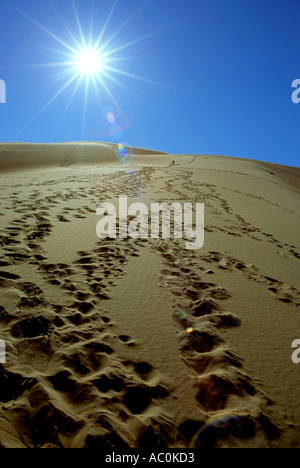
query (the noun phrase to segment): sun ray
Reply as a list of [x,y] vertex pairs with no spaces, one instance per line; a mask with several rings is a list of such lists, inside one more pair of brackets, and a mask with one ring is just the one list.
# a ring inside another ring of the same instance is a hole
[[84,78],[79,76],[79,77],[70,96],[63,112],[61,116],[61,118],[65,115],[71,104],[78,90],[80,85],[81,85],[83,79]]
[[140,42],[144,40],[149,38],[165,29],[165,27],[163,27],[151,32],[150,32],[128,42],[108,51],[103,53],[103,56],[104,58],[131,46]]
[[102,73],[97,75],[96,76],[96,77],[99,82],[106,93],[108,97],[109,97],[124,120],[127,120],[127,118],[123,110],[118,102],[113,95],[104,79],[102,77]]
[[96,75],[92,77],[92,82],[94,90],[97,100],[99,107],[100,109],[102,105],[99,93],[98,87],[96,82],[96,78],[98,81],[98,79],[97,75]]
[[85,83],[84,102],[83,112],[82,121],[82,127],[81,140],[84,140],[84,134],[86,122],[87,114],[88,95],[89,89],[89,79],[86,79]]
[[75,62],[76,63],[73,59],[72,61],[64,62],[52,62],[41,64],[31,64],[18,66],[18,68],[22,69],[39,68],[49,68],[58,67],[75,66]]
[[130,56],[125,56],[111,57],[107,58],[102,57],[104,65],[106,63],[118,62],[127,61],[138,60],[148,58],[144,55],[132,55]]
[[80,43],[72,32],[71,30],[61,16],[61,15],[58,14],[58,15],[63,26],[69,35],[75,45],[77,49],[79,49],[81,45]]
[[126,25],[132,21],[148,3],[152,1],[153,0],[146,0],[140,7],[136,9],[134,13],[124,21],[118,29],[114,31],[114,32],[102,45],[103,50],[105,50],[111,41],[124,29]]
[[145,100],[141,98],[138,94],[134,93],[130,88],[126,87],[123,83],[118,80],[113,76],[103,69],[102,72],[102,74],[106,76],[108,79],[112,81],[127,92],[128,93],[144,104],[146,105],[147,104]]
[[112,17],[118,3],[118,0],[115,0],[113,5],[103,26],[99,34],[97,39],[96,39],[94,47],[97,49],[99,46],[106,30]]
[[174,90],[178,91],[180,90],[176,88],[169,85],[152,80],[126,71],[113,67],[107,65],[103,65],[103,69],[106,70],[112,71],[112,72],[138,80],[151,84],[165,88],[172,90]]
[[72,4],[74,13],[75,15],[76,21],[80,36],[83,48],[87,48],[87,46],[84,34],[83,33],[82,27],[78,14],[74,1],[75,0],[72,0]]
[[79,72],[78,72],[70,78],[58,91],[54,94],[42,108],[27,122],[20,131],[19,133],[25,129],[30,125],[58,98],[70,85],[79,75]]
[[74,54],[78,51],[71,46],[55,34],[45,27],[40,23],[27,14],[22,10],[14,5],[10,3],[11,6],[18,12],[39,28],[45,32],[51,37],[68,49]]
[[93,42],[94,26],[94,2],[92,2],[91,5],[90,25],[89,30],[89,44],[90,46]]
[[57,122],[56,127],[58,127],[59,128],[62,121],[70,107],[73,100],[82,82],[83,79],[84,78],[79,76],[77,80],[70,96],[63,111],[60,116],[58,121]]
[[[49,84],[53,85],[61,82],[63,78],[65,81],[70,75],[70,70],[63,70],[61,71],[46,77],[42,79],[39,80],[40,84]],[[72,74],[74,74],[73,71]]]
[[103,79],[101,75],[98,75],[97,78],[103,88],[120,113],[124,114],[120,105],[115,98],[112,93],[109,89],[108,86]]
[[70,53],[70,52],[52,47],[40,44],[34,44],[46,50],[48,50],[57,54],[61,55],[70,59],[71,54]]

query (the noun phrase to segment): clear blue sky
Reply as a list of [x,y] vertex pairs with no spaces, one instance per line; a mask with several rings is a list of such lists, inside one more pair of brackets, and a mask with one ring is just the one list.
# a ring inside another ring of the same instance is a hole
[[[299,166],[300,144],[300,105],[292,102],[292,82],[300,77],[300,0],[118,0],[0,0],[0,78],[6,82],[6,104],[0,104],[0,141],[50,142],[73,141],[105,141],[155,149],[173,153],[214,154],[236,156]],[[70,64],[84,43],[88,49],[96,44],[98,38],[97,53],[101,54],[101,66],[95,75],[85,75],[74,65]]]

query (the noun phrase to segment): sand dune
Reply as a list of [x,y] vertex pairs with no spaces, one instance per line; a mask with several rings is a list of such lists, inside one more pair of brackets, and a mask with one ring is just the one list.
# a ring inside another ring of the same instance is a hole
[[6,144],[0,144],[0,172],[12,172],[16,170],[34,170],[44,168],[52,168],[96,165],[98,166],[109,163],[127,162],[135,155],[151,157],[157,157],[159,153],[154,151],[140,148],[119,147],[115,144],[93,142],[69,142],[71,143],[49,144],[8,143]]
[[[299,339],[300,286],[299,281],[299,192],[300,170],[251,160],[205,155],[170,155],[126,147],[126,154],[115,145],[100,143],[68,143],[54,145],[0,144],[1,233],[0,238],[0,339],[6,343],[6,362],[0,365],[0,447],[50,447],[120,449],[126,448],[211,447],[298,447],[300,442],[299,370],[291,360],[293,340]],[[205,203],[205,244],[201,250],[186,250],[182,239],[99,239],[96,235],[96,206],[109,201],[115,203],[119,195],[127,195],[133,202]]]

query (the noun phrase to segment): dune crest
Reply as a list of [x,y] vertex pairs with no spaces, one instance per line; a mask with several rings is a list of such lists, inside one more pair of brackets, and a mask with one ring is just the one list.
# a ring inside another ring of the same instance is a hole
[[0,173],[5,172],[11,172],[23,170],[32,170],[54,168],[64,168],[78,166],[100,166],[104,164],[130,161],[134,155],[150,157],[166,153],[158,153],[155,151],[145,149],[126,147],[116,144],[97,142],[72,142],[68,143],[42,144],[14,143],[0,143]]

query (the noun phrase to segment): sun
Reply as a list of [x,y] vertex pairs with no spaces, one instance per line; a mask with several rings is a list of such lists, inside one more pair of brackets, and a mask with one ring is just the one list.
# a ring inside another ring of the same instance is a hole
[[97,50],[91,49],[85,49],[77,53],[76,61],[76,65],[79,72],[84,75],[94,75],[101,72],[102,65],[102,58],[100,54]]
[[[85,132],[89,95],[91,89],[94,93],[94,99],[101,109],[105,95],[109,98],[121,115],[125,115],[114,93],[117,86],[137,99],[142,100],[132,88],[125,85],[123,77],[178,91],[176,88],[133,73],[120,67],[118,63],[138,58],[134,56],[124,56],[121,52],[141,42],[166,29],[169,26],[165,26],[127,41],[119,41],[118,37],[120,33],[136,15],[140,8],[116,28],[106,37],[108,27],[118,4],[119,0],[114,1],[101,29],[95,31],[93,16],[88,29],[84,28],[77,10],[75,0],[71,0],[74,14],[78,29],[73,31],[62,20],[64,27],[63,35],[59,36],[47,28],[18,7],[12,4],[12,8],[49,36],[54,41],[61,47],[55,48],[51,44],[43,46],[63,58],[56,61],[34,65],[28,67],[41,67],[62,68],[56,73],[49,75],[49,79],[55,81],[62,81],[61,85],[48,100],[26,123],[21,130],[23,130],[30,125],[55,101],[68,89],[72,87],[68,101],[63,112],[63,116],[67,111],[80,88],[84,88],[83,99],[82,128],[82,140]],[[123,78],[118,80],[117,76]]]

